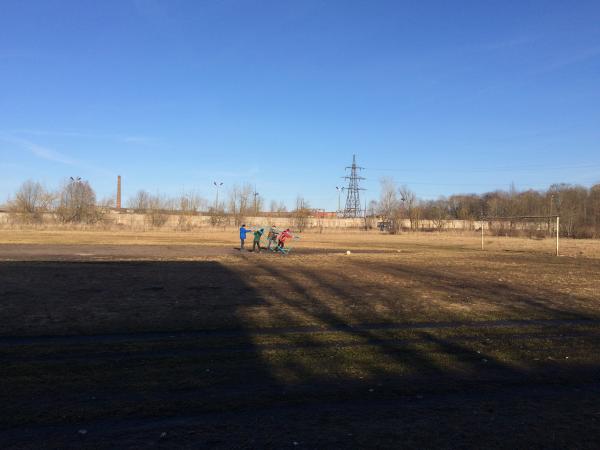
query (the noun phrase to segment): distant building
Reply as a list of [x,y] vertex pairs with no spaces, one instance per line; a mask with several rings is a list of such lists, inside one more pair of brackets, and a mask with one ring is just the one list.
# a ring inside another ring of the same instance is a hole
[[313,216],[319,218],[335,218],[339,215],[338,214],[337,212],[330,212],[319,210],[314,210],[313,212]]

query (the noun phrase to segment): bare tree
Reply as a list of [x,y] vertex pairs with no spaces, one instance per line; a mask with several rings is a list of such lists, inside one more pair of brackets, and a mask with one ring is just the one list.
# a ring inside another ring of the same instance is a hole
[[80,223],[96,223],[101,217],[96,205],[96,197],[94,191],[88,182],[79,178],[75,179],[71,178],[69,182],[65,183],[59,194],[59,204],[57,210],[57,215],[61,221],[65,222]]
[[241,225],[244,221],[246,216],[253,214],[253,194],[254,190],[251,184],[246,183],[241,188],[239,185],[235,185],[230,189],[228,197],[228,211],[233,216],[236,226]]
[[587,236],[595,238],[600,238],[600,184],[597,184],[591,187],[587,201],[587,211],[589,211],[589,220],[590,230]]
[[147,219],[151,226],[156,227],[162,227],[168,220],[169,216],[174,210],[174,200],[170,199],[163,195],[157,193],[156,195],[151,195],[148,201],[147,215]]
[[217,207],[210,207],[209,209],[210,221],[211,225],[216,227],[225,225],[227,221],[227,216],[222,204]]
[[376,215],[377,215],[378,206],[378,202],[375,200],[370,200],[367,209],[367,216],[372,217]]
[[258,195],[254,195],[253,203],[254,202],[253,206],[254,212],[252,213],[256,216],[261,214],[260,213],[264,210],[264,197],[261,197],[263,196],[256,194]]
[[54,195],[45,190],[39,182],[35,182],[31,180],[26,180],[20,187],[16,193],[14,200],[10,201],[8,206],[10,212],[19,216],[19,219],[25,222],[41,222],[43,217],[43,212],[50,210]]
[[239,210],[242,215],[245,216],[254,214],[253,202],[253,198],[254,188],[248,183],[246,183],[240,188],[238,197],[239,201]]
[[302,196],[298,196],[296,200],[296,207],[292,214],[294,221],[294,226],[301,232],[306,228],[308,224],[308,220],[311,215],[312,211],[309,204]]
[[287,212],[287,207],[286,207],[284,202],[280,201],[272,200],[270,203],[270,209],[269,207],[270,212],[274,215],[282,215],[282,214]]
[[116,203],[116,199],[114,195],[113,195],[102,198],[99,203],[99,207],[105,210],[107,210],[115,207]]
[[412,230],[417,229],[420,215],[420,211],[418,207],[418,200],[415,193],[411,190],[405,185],[403,185],[398,190],[402,204],[410,221],[410,226]]
[[195,192],[183,192],[179,198],[179,208],[182,213],[189,214],[196,214],[202,210],[207,209],[208,201]]
[[377,213],[381,218],[390,233],[395,233],[399,231],[400,227],[400,211],[396,185],[393,179],[386,177],[380,179],[381,188],[379,201],[376,208]]
[[281,213],[285,213],[288,211],[286,206],[284,202],[283,201],[279,201],[276,208],[276,212]]
[[449,217],[446,204],[446,200],[443,198],[436,200],[430,200],[422,204],[422,213],[424,218],[431,220],[434,229],[438,230],[442,230],[446,225],[447,221]]
[[151,194],[144,190],[139,190],[135,195],[135,196],[129,199],[127,204],[129,208],[133,209],[140,212],[145,212],[150,208],[150,204]]
[[380,200],[378,206],[378,214],[385,220],[389,220],[394,216],[398,206],[398,201],[395,182],[390,178],[385,177],[380,180],[381,187]]
[[237,226],[241,225],[243,219],[242,216],[241,211],[238,205],[239,201],[240,193],[240,189],[238,185],[234,185],[229,191],[228,195],[228,199],[227,201],[228,205],[227,209],[230,215],[233,217],[235,225]]
[[200,210],[205,209],[208,202],[198,194],[193,192],[183,192],[179,198],[179,213],[178,228],[184,230],[189,230],[193,227],[192,217],[197,214]]
[[587,217],[587,212],[585,206],[585,201],[588,195],[587,191],[584,187],[571,185],[562,183],[553,185],[549,188],[556,202],[556,213],[561,216],[561,229],[567,237],[583,237],[586,222],[588,222]]

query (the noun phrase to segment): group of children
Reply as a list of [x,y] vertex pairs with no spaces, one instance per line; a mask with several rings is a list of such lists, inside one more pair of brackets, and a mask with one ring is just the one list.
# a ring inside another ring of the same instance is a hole
[[[266,249],[274,251],[284,251],[286,241],[293,237],[293,236],[289,228],[282,231],[278,231],[275,225],[271,226],[267,235],[267,241],[268,243]],[[264,233],[264,228],[254,230],[250,229],[247,229],[244,223],[240,228],[240,251],[244,250],[247,233],[253,232],[254,237],[253,242],[252,251],[260,252],[262,248],[260,244],[261,239]]]

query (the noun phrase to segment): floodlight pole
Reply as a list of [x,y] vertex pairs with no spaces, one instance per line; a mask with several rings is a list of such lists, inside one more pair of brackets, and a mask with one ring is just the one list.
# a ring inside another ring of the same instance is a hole
[[256,190],[256,185],[253,194],[254,198],[254,202],[255,218],[258,214],[258,208],[257,197],[259,194]]
[[223,184],[223,182],[221,182],[213,181],[213,183],[216,188],[216,192],[215,207],[215,211],[218,210],[218,203],[219,193],[219,189]]
[[338,216],[341,212],[341,209],[340,196],[342,192],[343,192],[345,188],[343,187],[336,186],[336,189],[338,193],[338,206],[337,210]]

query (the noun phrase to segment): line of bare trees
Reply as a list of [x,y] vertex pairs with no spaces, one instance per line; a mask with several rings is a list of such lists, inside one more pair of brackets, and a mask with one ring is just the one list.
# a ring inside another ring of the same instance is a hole
[[[420,200],[408,186],[397,186],[392,179],[381,179],[380,201],[373,201],[369,206],[369,214],[380,216],[392,232],[397,232],[406,218],[411,230],[421,229],[422,220],[428,220],[435,228],[442,229],[449,220],[477,221],[484,217],[499,217],[561,215],[561,234],[568,237],[581,238],[600,238],[600,183],[589,188],[565,184],[555,184],[542,191],[517,191],[514,187],[507,191],[497,191],[480,194],[458,194],[433,200]],[[192,228],[191,217],[205,211],[209,212],[214,226],[229,223],[240,225],[248,217],[264,214],[264,198],[248,183],[231,187],[224,201],[211,203],[195,192],[183,192],[175,198],[140,190],[127,203],[128,208],[145,215],[150,225],[156,227],[164,226],[170,214],[178,214],[178,227],[183,230]],[[8,203],[8,209],[14,220],[23,223],[41,223],[45,213],[52,213],[59,222],[92,224],[101,221],[109,208],[114,207],[114,198],[108,198],[98,202],[94,190],[86,180],[72,179],[66,180],[58,190],[49,190],[36,181],[29,180],[23,183]],[[296,228],[303,229],[312,213],[307,201],[299,196],[291,213]],[[288,214],[283,202],[271,201],[270,213],[274,215]]]
[[127,205],[128,208],[146,216],[149,225],[156,227],[160,227],[164,225],[171,214],[178,214],[178,221],[177,228],[183,230],[189,230],[192,226],[192,222],[191,217],[205,210],[209,202],[197,193],[192,191],[186,192],[182,192],[178,197],[171,197],[161,194],[152,194],[144,190],[140,190],[128,200]]
[[104,204],[98,205],[95,193],[88,182],[79,178],[71,179],[63,183],[59,189],[53,190],[46,189],[43,185],[38,182],[30,180],[24,182],[17,191],[12,199],[8,203],[8,209],[14,221],[29,224],[41,223],[45,213],[53,213],[60,222],[67,223],[95,223],[101,220]]
[[[170,215],[176,214],[178,218],[178,228],[184,230],[192,228],[192,216],[206,212],[210,215],[213,225],[221,225],[233,222],[239,226],[247,217],[264,214],[264,199],[251,184],[246,183],[242,185],[234,185],[228,191],[224,201],[210,202],[195,191],[183,192],[173,198],[160,193],[152,194],[145,190],[139,190],[125,203],[128,209],[145,215],[148,225],[155,227],[161,227],[166,223]],[[115,206],[115,198],[111,197],[98,202],[94,191],[88,181],[78,178],[66,180],[57,190],[46,189],[41,183],[31,180],[25,181],[6,204],[14,222],[28,224],[38,224],[43,222],[45,214],[50,214],[60,222],[90,224],[100,222],[108,211]],[[270,205],[271,214],[276,215],[288,212],[283,202],[272,201]]]
[[[241,185],[235,184],[228,190],[226,200],[217,202],[217,200],[209,207],[208,211],[211,216],[211,223],[214,225],[219,225],[232,219],[234,224],[237,226],[241,225],[247,217],[262,215],[266,213],[264,197],[260,195],[252,185],[247,182]],[[275,215],[286,213],[287,209],[284,202],[272,200],[270,204],[269,213]]]
[[397,186],[393,180],[386,178],[381,180],[380,201],[371,203],[369,213],[380,215],[389,225],[392,232],[398,231],[402,219],[409,219],[411,229],[419,228],[421,219],[431,221],[436,228],[442,229],[446,222],[454,219],[475,221],[485,217],[504,217],[561,215],[561,234],[568,237],[581,238],[600,238],[600,183],[588,188],[581,186],[566,184],[553,184],[546,190],[537,191],[533,190],[519,191],[512,187],[507,191],[496,191],[479,194],[458,194],[433,200],[421,200],[406,186]]
[[422,202],[418,200],[416,194],[404,185],[398,187],[392,179],[388,178],[382,178],[381,183],[380,200],[371,202],[368,209],[368,215],[379,215],[386,224],[388,230],[394,233],[400,231],[401,225],[404,219],[409,219],[410,229],[417,229],[421,215],[421,206]]

